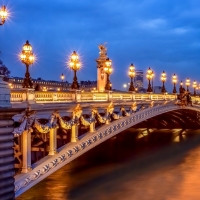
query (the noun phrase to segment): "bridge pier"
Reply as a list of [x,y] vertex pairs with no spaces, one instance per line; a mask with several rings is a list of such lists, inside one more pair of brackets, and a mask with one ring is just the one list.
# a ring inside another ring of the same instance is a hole
[[22,111],[21,109],[4,108],[0,108],[0,199],[5,200],[13,200],[15,195],[14,192],[14,177],[13,177],[15,173],[14,164],[15,159],[14,156],[14,148],[13,150],[14,142],[14,134],[12,133],[14,128],[13,125],[14,123],[12,119],[12,116]]
[[50,133],[50,140],[49,143],[50,141],[49,147],[50,145],[49,154],[49,155],[53,155],[57,154],[57,127],[55,128],[51,128]]

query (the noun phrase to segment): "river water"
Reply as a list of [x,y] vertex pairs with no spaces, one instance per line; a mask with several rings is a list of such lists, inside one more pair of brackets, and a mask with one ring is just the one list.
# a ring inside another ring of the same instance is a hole
[[138,135],[129,130],[124,133],[122,133],[88,152],[56,172],[17,198],[17,200],[79,200],[77,199],[89,200],[139,200],[200,200],[200,131],[194,131],[186,134],[182,137],[177,136],[171,132],[153,132],[148,136],[140,137],[138,140]]

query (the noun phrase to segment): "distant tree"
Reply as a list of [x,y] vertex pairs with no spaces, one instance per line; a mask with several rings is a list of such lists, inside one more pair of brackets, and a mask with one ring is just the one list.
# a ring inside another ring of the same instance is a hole
[[39,77],[38,79],[37,77],[37,80],[41,80],[43,79]]
[[1,60],[0,61],[0,74],[6,76],[4,77],[9,77],[10,73],[10,72],[6,66],[5,66]]
[[35,91],[41,91],[41,88],[39,84],[36,84],[35,89]]

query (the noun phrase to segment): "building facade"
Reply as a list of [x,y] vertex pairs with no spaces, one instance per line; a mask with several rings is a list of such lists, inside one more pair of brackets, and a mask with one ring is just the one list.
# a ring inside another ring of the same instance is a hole
[[138,90],[142,89],[144,85],[144,74],[143,70],[137,70],[135,71],[136,73],[134,80],[134,85],[137,89],[138,87]]
[[[40,78],[36,79],[32,79],[33,85],[36,91],[67,91],[71,90],[71,83],[59,81],[49,80],[44,80]],[[18,77],[7,77],[9,78],[4,78],[4,81],[8,82],[11,89],[19,90],[22,89],[22,85],[24,78]],[[88,91],[96,89],[97,85],[97,81],[80,81],[80,90],[83,90]]]

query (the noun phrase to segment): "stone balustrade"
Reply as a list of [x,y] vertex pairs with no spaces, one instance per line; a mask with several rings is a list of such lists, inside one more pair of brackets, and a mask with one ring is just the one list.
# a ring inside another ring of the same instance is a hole
[[[72,102],[90,102],[119,101],[142,101],[151,100],[155,101],[158,100],[174,100],[176,99],[176,95],[172,94],[154,94],[142,93],[120,92],[106,92],[102,93],[94,92],[90,92],[70,91],[66,92],[58,91],[49,91],[45,92],[39,91],[34,91],[34,102],[37,103],[41,103]],[[11,103],[13,104],[23,102],[25,102],[27,98],[24,90],[11,90]],[[199,101],[200,99],[199,97],[192,97],[194,101]]]

